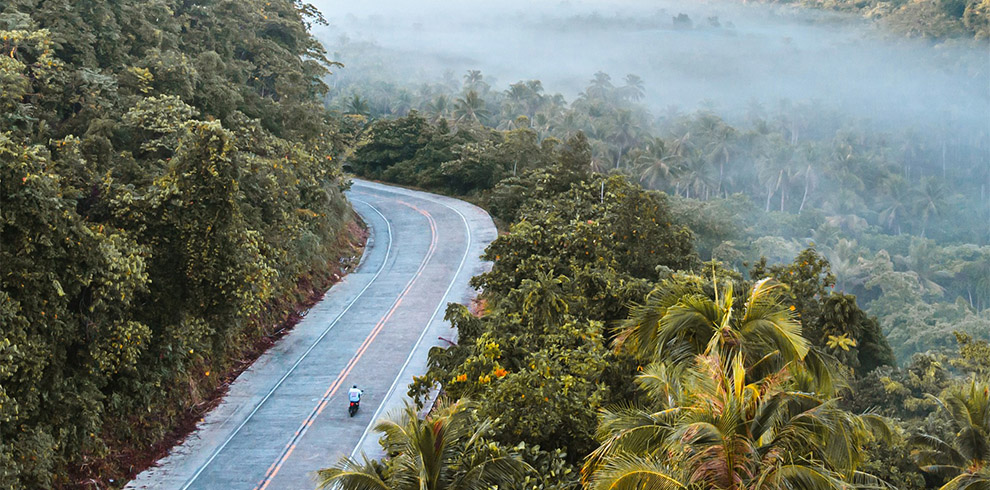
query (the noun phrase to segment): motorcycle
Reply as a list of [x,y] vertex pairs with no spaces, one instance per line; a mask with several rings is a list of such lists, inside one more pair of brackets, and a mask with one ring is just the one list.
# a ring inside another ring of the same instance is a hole
[[354,416],[358,410],[359,406],[359,402],[355,402],[351,401],[348,410],[350,418]]

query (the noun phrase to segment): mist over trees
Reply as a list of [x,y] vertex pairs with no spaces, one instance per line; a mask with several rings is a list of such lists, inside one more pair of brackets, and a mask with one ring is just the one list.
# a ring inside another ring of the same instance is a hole
[[723,117],[744,117],[750,103],[775,104],[782,100],[815,101],[849,116],[902,127],[920,127],[926,123],[952,130],[968,124],[987,125],[984,115],[990,108],[986,89],[990,66],[985,54],[988,41],[962,37],[934,41],[893,35],[856,16],[784,6],[764,6],[726,1],[711,2],[627,1],[602,3],[590,2],[427,2],[315,3],[333,13],[329,26],[315,30],[335,59],[348,65],[330,81],[337,88],[355,79],[401,83],[414,90],[421,84],[439,82],[447,69],[454,83],[467,70],[480,70],[499,91],[518,80],[540,79],[547,90],[573,100],[583,91],[590,75],[600,70],[617,78],[633,72],[646,82],[643,101],[657,118],[671,105],[691,112],[703,104],[712,104]]
[[[373,122],[372,131],[404,133],[397,125],[414,124],[419,140],[399,139],[388,143],[411,153],[404,155],[377,146],[387,140],[375,138],[358,148],[349,161],[353,169],[366,176],[460,193],[483,191],[541,161],[539,149],[581,131],[589,140],[592,168],[600,172],[619,171],[649,188],[663,190],[675,198],[676,212],[696,233],[700,256],[722,260],[741,270],[764,255],[772,262],[787,262],[811,243],[833,263],[837,290],[856,295],[879,319],[901,359],[929,348],[953,346],[951,332],[958,328],[971,334],[990,335],[989,294],[985,279],[990,253],[990,121],[979,119],[988,94],[976,94],[973,105],[957,119],[932,114],[927,121],[908,119],[885,123],[844,112],[840,101],[802,100],[749,101],[741,115],[710,102],[692,113],[668,108],[656,115],[647,104],[648,82],[636,74],[616,78],[602,71],[583,77],[584,88],[570,101],[538,79],[523,80],[500,87],[481,70],[469,69],[456,78],[448,71],[438,82],[415,84],[381,80],[377,63],[353,67],[360,83],[341,82],[328,93],[327,106],[352,118],[388,118],[412,114],[392,122]],[[973,58],[970,75],[958,77],[958,87],[986,79],[982,61]],[[358,50],[365,59],[388,60],[388,49],[363,44]],[[920,48],[920,58],[951,47]],[[492,200],[494,210],[506,204]]]
[[0,11],[0,488],[118,487],[214,395],[304,299],[329,285],[359,232],[344,198],[344,172],[470,199],[488,208],[504,231],[484,254],[494,267],[472,281],[482,291],[475,309],[453,304],[446,311],[459,336],[430,354],[429,370],[409,387],[415,404],[441,389],[446,400],[423,420],[413,410],[381,426],[389,459],[341,462],[319,472],[322,484],[356,488],[675,488],[986,488],[990,479],[990,70],[987,0],[732,2],[353,2],[116,0],[112,1],[12,0]]
[[[467,197],[486,206],[507,230],[485,252],[494,269],[475,279],[482,301],[474,310],[452,304],[446,316],[458,330],[456,343],[431,351],[429,372],[409,387],[417,403],[438,389],[477,419],[471,447],[452,437],[458,458],[436,458],[435,473],[467,485],[499,481],[500,488],[985,488],[990,427],[987,368],[990,351],[990,136],[987,47],[977,1],[952,10],[947,2],[815,3],[815,7],[845,12],[876,7],[870,18],[786,6],[768,7],[719,2],[602,4],[567,2],[550,5],[481,4],[344,6],[323,40],[345,67],[332,83],[325,104],[349,122],[356,145],[344,165],[359,175]],[[435,456],[416,451],[434,442],[425,431],[403,440],[390,427],[410,424],[408,417],[379,425],[389,457],[379,462],[343,460],[321,472],[323,486],[395,488],[430,482],[414,476],[405,461]],[[455,419],[444,407],[425,421],[444,428]]]

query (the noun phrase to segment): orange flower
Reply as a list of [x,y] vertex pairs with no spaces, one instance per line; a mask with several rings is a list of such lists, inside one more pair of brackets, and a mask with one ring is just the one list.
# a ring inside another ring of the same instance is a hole
[[797,308],[793,305],[792,304],[789,308],[790,311],[795,311],[796,309]]
[[502,368],[497,368],[494,373],[498,379],[499,378],[503,377],[507,374],[507,370],[506,370]]
[[455,379],[456,382],[463,382],[467,380],[467,376],[466,374],[462,374],[458,376]]

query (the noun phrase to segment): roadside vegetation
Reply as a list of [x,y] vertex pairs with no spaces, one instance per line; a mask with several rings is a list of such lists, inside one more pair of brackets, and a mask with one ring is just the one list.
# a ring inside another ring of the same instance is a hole
[[[818,101],[753,102],[740,114],[706,104],[696,111],[646,109],[646,81],[633,73],[618,79],[598,70],[570,103],[534,78],[500,87],[479,70],[440,74],[431,83],[404,83],[387,70],[396,56],[365,42],[341,42],[333,56],[364,61],[342,78],[308,28],[324,20],[314,7],[296,1],[9,0],[0,11],[0,488],[118,488],[203,411],[236,371],[312,298],[339,277],[360,233],[345,199],[341,163],[355,175],[471,199],[489,209],[504,231],[484,253],[494,267],[472,281],[481,292],[478,311],[451,304],[445,316],[459,332],[448,347],[431,350],[429,371],[408,387],[413,406],[379,425],[386,459],[342,461],[318,472],[320,486],[349,489],[645,489],[990,488],[990,134],[968,114],[980,101],[953,100],[945,113],[902,126],[854,117]],[[988,78],[972,48],[987,41],[987,1],[786,2],[877,17],[889,32],[928,39],[935,48],[925,55],[966,76],[960,86],[977,94]],[[641,19],[578,15],[565,19],[564,31],[606,25],[702,34],[735,39],[730,20],[664,13]],[[424,419],[418,406],[439,392],[443,396]]]
[[197,420],[229,370],[234,371],[311,297],[322,293],[340,271],[339,257],[351,257],[357,229],[344,198],[333,138],[334,124],[320,105],[328,63],[318,42],[308,35],[307,23],[321,20],[313,9],[287,0],[220,2],[144,1],[8,1],[0,3],[0,312],[0,489],[115,488],[148,463],[189,419]]
[[[670,197],[646,190],[622,175],[591,172],[592,150],[582,132],[540,157],[548,164],[502,180],[486,194],[492,214],[512,224],[485,252],[493,270],[474,278],[485,306],[476,313],[461,305],[450,305],[446,316],[459,331],[455,345],[431,350],[429,372],[410,386],[409,395],[419,403],[442,388],[444,400],[456,400],[458,429],[445,439],[452,421],[446,401],[413,431],[411,415],[379,424],[388,458],[381,461],[345,460],[320,472],[321,484],[329,488],[467,488],[499,482],[499,488],[883,488],[980,488],[987,483],[987,364],[990,343],[959,333],[953,346],[916,354],[899,365],[878,321],[858,306],[856,296],[835,290],[835,276],[827,259],[812,246],[800,252],[792,262],[771,265],[764,259],[742,272],[716,260],[702,261],[693,246],[696,234],[674,215]],[[431,463],[429,473],[408,465]]]
[[[325,101],[347,121],[353,146],[344,166],[361,176],[468,198],[487,207],[504,231],[484,254],[494,268],[474,279],[483,306],[477,311],[451,304],[446,315],[459,332],[455,344],[431,351],[429,372],[409,386],[415,404],[442,392],[441,405],[422,422],[434,430],[407,430],[411,415],[379,424],[387,457],[380,461],[344,460],[320,472],[320,484],[328,488],[473,488],[490,485],[517,489],[988,488],[990,420],[987,362],[990,358],[990,202],[986,127],[889,127],[850,117],[817,102],[753,103],[745,115],[720,115],[717,108],[652,115],[642,103],[645,83],[633,74],[618,80],[598,71],[573,102],[546,91],[540,80],[523,80],[496,90],[479,70],[415,87],[385,80],[369,71],[334,86]],[[459,429],[449,442],[439,442],[452,418],[450,407],[456,407]],[[455,458],[420,450],[458,447]],[[376,56],[374,46],[353,44],[363,55]],[[430,471],[419,471],[410,462],[431,461]]]

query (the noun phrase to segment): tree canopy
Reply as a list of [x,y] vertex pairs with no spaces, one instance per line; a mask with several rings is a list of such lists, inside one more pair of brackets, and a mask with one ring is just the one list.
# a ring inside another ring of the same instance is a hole
[[330,63],[307,25],[323,20],[312,6],[287,0],[225,2],[12,0],[0,8],[0,264],[0,488],[59,488],[84,481],[126,481],[132,464],[148,464],[141,453],[164,438],[188,412],[222,382],[218,378],[287,316],[296,303],[329,283],[339,255],[350,253],[346,223],[352,219],[343,197],[333,138],[337,123],[326,116],[321,100]]

